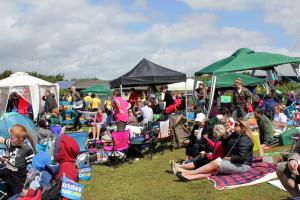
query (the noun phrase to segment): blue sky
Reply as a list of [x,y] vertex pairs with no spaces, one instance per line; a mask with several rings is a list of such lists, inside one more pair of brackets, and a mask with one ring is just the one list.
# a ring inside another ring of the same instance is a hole
[[84,0],[68,0],[26,1],[0,1],[0,21],[2,28],[0,35],[0,65],[3,70],[7,68],[16,71],[30,70],[48,74],[64,73],[67,78],[92,77],[107,79],[113,79],[127,72],[139,62],[142,58],[146,58],[158,64],[184,72],[190,75],[209,64],[230,55],[239,48],[247,47],[257,51],[266,51],[295,56],[300,56],[300,20],[298,16],[300,5],[296,4],[291,0],[225,0]]

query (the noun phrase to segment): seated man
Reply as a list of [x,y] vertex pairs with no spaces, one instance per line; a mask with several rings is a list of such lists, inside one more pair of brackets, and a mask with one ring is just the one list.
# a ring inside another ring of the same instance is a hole
[[149,104],[148,101],[144,101],[143,103],[143,107],[141,109],[141,114],[143,117],[143,121],[141,121],[145,124],[149,122],[149,121],[153,121],[153,112],[152,108],[151,108],[147,105]]
[[298,187],[299,181],[299,171],[298,173],[299,168],[300,152],[300,140],[298,140],[298,141],[294,149],[293,148],[293,153],[291,157],[289,158],[288,162],[283,162],[278,164],[276,172],[279,179],[284,188],[289,192],[289,194],[293,196],[293,198],[298,197],[300,196],[300,192]]
[[287,116],[283,113],[284,109],[284,107],[280,105],[277,105],[275,108],[275,113],[273,121],[274,135],[274,136],[278,136],[279,135],[283,132],[286,131],[287,127]]
[[255,110],[254,115],[254,116],[257,121],[257,123],[259,130],[260,141],[263,147],[272,144],[274,141],[273,131],[273,127],[272,123],[269,118],[264,115],[262,109],[259,108]]

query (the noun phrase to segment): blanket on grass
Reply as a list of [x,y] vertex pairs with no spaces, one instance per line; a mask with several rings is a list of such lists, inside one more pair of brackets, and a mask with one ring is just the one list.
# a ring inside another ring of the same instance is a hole
[[222,174],[209,177],[208,179],[212,181],[214,184],[215,189],[219,190],[226,189],[231,189],[243,186],[247,186],[256,184],[269,181],[273,179],[276,179],[277,177],[275,170],[276,170],[276,165],[272,163],[264,162],[254,162],[251,169],[245,173],[229,175],[222,175]]

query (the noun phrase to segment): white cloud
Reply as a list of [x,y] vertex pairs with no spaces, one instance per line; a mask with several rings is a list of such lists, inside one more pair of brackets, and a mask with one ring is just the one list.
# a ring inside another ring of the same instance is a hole
[[234,11],[235,10],[245,10],[254,5],[257,1],[258,0],[179,0],[185,3],[191,8],[196,10],[207,9],[218,9]]
[[265,1],[265,18],[266,22],[273,24],[282,26],[287,33],[291,35],[295,35],[299,36],[300,30],[300,21],[299,14],[300,6],[299,1],[289,0],[282,1],[280,0],[274,0],[270,1]]
[[148,8],[148,4],[147,0],[134,0],[133,5],[135,8],[146,10]]
[[[2,24],[0,35],[0,62],[1,70],[9,68],[16,71],[36,71],[49,74],[54,73],[64,73],[67,78],[80,77],[98,77],[108,79],[112,79],[127,72],[144,57],[149,59],[158,64],[177,70],[185,72],[190,75],[204,66],[230,55],[240,47],[249,47],[255,50],[267,50],[286,53],[286,49],[272,47],[270,39],[264,34],[254,31],[229,26],[221,27],[217,25],[218,17],[211,13],[193,13],[183,17],[173,24],[159,23],[149,23],[149,19],[141,11],[129,12],[122,8],[121,4],[116,3],[92,5],[85,0],[70,0],[32,1],[19,0],[17,1],[0,1],[0,24]],[[134,32],[126,27],[127,25],[145,23],[149,24],[144,30]],[[148,6],[146,1],[135,1],[135,5],[141,8]]]

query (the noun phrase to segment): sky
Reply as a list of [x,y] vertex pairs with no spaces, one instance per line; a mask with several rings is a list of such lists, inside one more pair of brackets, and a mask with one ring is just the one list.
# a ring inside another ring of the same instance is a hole
[[67,79],[76,78],[87,78],[114,79],[129,71],[143,58],[165,67],[185,73],[189,76],[206,66],[230,55],[240,48],[246,47],[258,51],[265,51],[300,57],[300,0],[194,0],[52,0],[16,0],[12,1],[0,0],[0,71],[8,69],[15,71],[35,71],[45,74],[52,74],[63,73]]

